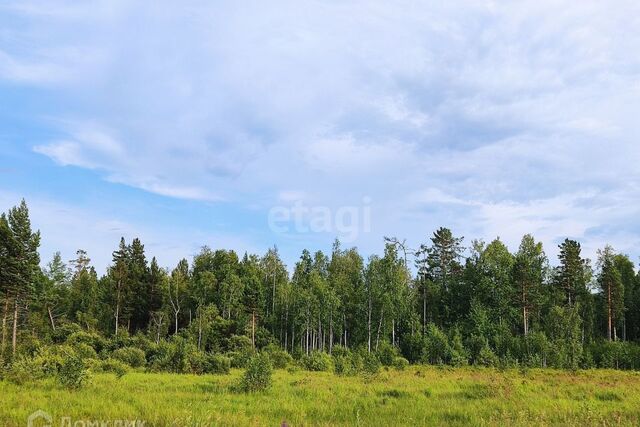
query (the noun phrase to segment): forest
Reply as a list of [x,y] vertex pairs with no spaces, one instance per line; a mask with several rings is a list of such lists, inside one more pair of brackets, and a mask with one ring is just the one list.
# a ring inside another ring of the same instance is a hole
[[25,200],[0,216],[0,297],[2,316],[1,364],[6,368],[22,359],[56,352],[55,348],[71,348],[91,359],[118,359],[131,366],[170,372],[206,372],[219,366],[244,367],[254,352],[270,354],[274,365],[298,362],[312,370],[321,370],[331,354],[336,371],[350,369],[343,363],[351,353],[384,365],[423,364],[578,369],[601,368],[640,369],[640,279],[630,258],[604,245],[594,263],[582,256],[580,243],[569,238],[560,243],[558,260],[548,260],[542,244],[531,235],[524,235],[516,253],[512,253],[499,238],[489,242],[462,239],[446,228],[439,228],[417,248],[409,248],[401,238],[381,238],[382,253],[364,259],[356,248],[345,248],[336,240],[330,253],[304,251],[290,273],[275,247],[260,255],[204,247],[191,259],[182,259],[172,268],[161,267],[139,239],[115,241],[110,267],[102,274],[91,265],[91,255],[79,248],[74,259],[67,262],[57,253],[44,263],[39,253],[40,233],[33,228]]

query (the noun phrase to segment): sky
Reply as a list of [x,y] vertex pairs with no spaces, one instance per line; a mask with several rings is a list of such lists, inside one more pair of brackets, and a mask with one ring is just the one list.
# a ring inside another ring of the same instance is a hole
[[58,249],[69,260],[78,248],[86,249],[100,273],[106,268],[121,237],[142,239],[148,254],[170,268],[182,257],[192,258],[202,245],[260,254],[275,244],[290,269],[303,249],[329,251],[335,237],[346,247],[357,246],[364,256],[383,252],[383,236],[397,236],[413,248],[428,240],[435,229],[446,225],[470,247],[471,239],[502,239],[514,252],[525,232],[537,237],[554,263],[558,244],[567,237],[579,240],[589,258],[606,243],[638,262],[640,236],[640,1],[559,1],[289,1],[175,2],[0,0],[0,210],[5,211],[25,197],[30,208],[33,226],[41,230],[43,263]]

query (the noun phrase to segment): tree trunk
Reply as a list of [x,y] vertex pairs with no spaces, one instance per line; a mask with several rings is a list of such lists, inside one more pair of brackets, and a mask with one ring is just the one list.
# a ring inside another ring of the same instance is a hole
[[333,340],[333,323],[332,312],[330,315],[330,320],[329,343],[329,354],[332,354]]
[[426,300],[427,302],[426,287],[426,282],[423,287],[423,336],[426,332],[426,309],[427,305]]
[[344,347],[347,348],[348,348],[347,336],[348,336],[346,317],[346,314],[343,314],[344,320]]
[[396,336],[395,331],[395,319],[392,319],[392,347],[395,347]]
[[178,332],[178,317],[179,311],[174,311],[175,325],[175,332],[173,333],[177,334]]
[[50,307],[47,307],[47,309],[53,332],[54,331],[56,331],[56,328],[54,320],[51,309]]
[[611,296],[611,288],[609,285],[607,290],[608,292],[607,300],[608,308],[608,327],[607,336],[609,341],[611,341],[612,337],[612,317]]
[[13,324],[12,345],[12,355],[15,356],[17,345],[17,337],[18,315],[18,299],[17,296],[14,300],[14,311]]
[[252,348],[256,349],[255,348],[255,311],[256,310],[252,311]]
[[382,309],[381,312],[380,319],[377,332],[376,340],[376,344],[375,348],[376,352],[378,350],[380,334],[381,332],[382,322],[383,324],[384,309]]
[[120,281],[118,284],[118,288],[116,296],[117,300],[116,302],[115,323],[115,334],[116,338],[118,336],[119,320],[120,300]]
[[199,313],[198,314],[198,350],[201,350],[202,334],[202,312],[201,308],[198,308]]
[[4,309],[2,323],[2,340],[0,350],[0,356],[4,355],[6,346],[7,332],[7,321],[9,310],[9,305],[10,301],[8,295],[5,300],[5,304]]
[[371,298],[369,295],[368,303],[367,324],[367,332],[368,336],[367,340],[368,348],[368,352],[371,352],[371,332],[372,312],[372,303]]

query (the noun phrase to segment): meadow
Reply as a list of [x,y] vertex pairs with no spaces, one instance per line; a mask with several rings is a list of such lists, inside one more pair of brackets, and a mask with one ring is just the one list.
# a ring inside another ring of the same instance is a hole
[[640,373],[608,370],[565,371],[555,370],[498,370],[490,368],[461,368],[410,366],[404,371],[384,370],[375,377],[342,377],[329,372],[311,372],[299,370],[278,370],[273,373],[273,385],[265,392],[245,393],[235,391],[234,386],[241,376],[242,370],[234,370],[228,375],[196,375],[132,372],[118,379],[114,374],[95,374],[88,385],[78,391],[61,388],[53,378],[20,385],[0,380],[0,426],[22,426],[33,411],[41,409],[53,416],[52,426],[61,425],[64,416],[74,425],[85,425],[96,420],[143,419],[147,425],[205,426],[278,425],[395,425],[637,425],[640,421]]

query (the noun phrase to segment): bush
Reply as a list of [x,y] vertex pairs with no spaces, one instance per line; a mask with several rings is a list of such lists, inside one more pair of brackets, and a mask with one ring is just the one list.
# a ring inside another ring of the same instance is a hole
[[113,358],[109,358],[99,362],[98,369],[103,372],[108,373],[114,373],[118,379],[123,376],[130,370],[130,366],[121,361]]
[[341,355],[334,358],[334,372],[338,375],[351,375],[355,374],[351,361],[351,357]]
[[66,340],[66,344],[74,347],[79,344],[83,344],[91,346],[97,353],[101,352],[108,344],[107,340],[99,335],[90,333],[83,331],[77,331],[68,336]]
[[90,380],[89,372],[82,358],[74,354],[70,354],[64,360],[58,372],[58,380],[64,387],[72,389],[78,389],[85,385]]
[[134,368],[141,367],[145,366],[146,360],[144,351],[134,347],[126,347],[115,350],[112,354],[111,357],[125,363]]
[[367,375],[376,375],[380,371],[381,365],[380,361],[374,353],[365,353],[362,358],[362,368],[363,372]]
[[190,369],[190,372],[199,375],[206,373],[207,369],[207,356],[205,352],[198,351],[188,353],[188,361]]
[[88,344],[80,342],[73,345],[73,348],[77,356],[83,359],[95,359],[98,357],[96,352],[94,348]]
[[21,385],[31,381],[43,378],[45,374],[40,363],[36,359],[25,357],[19,357],[9,366],[4,375],[7,380],[16,384]]
[[276,345],[271,344],[266,347],[262,350],[270,357],[271,362],[274,369],[282,369],[286,368],[289,364],[293,363],[293,359],[291,355],[287,352]]
[[215,354],[208,354],[207,359],[207,368],[206,372],[213,374],[227,374],[230,372],[231,364],[231,360],[227,357],[223,355]]
[[248,362],[252,356],[252,353],[232,351],[225,354],[230,359],[232,368],[245,368]]
[[499,364],[498,358],[488,345],[485,345],[480,351],[476,363],[481,366],[491,367],[496,366]]
[[72,348],[65,346],[54,346],[52,347],[42,347],[36,351],[33,359],[41,368],[45,376],[52,376],[56,375],[64,360],[64,354],[75,352]]
[[269,357],[265,354],[257,354],[248,361],[246,370],[241,380],[240,387],[244,392],[255,392],[265,390],[271,386],[272,378],[272,367]]
[[403,370],[410,365],[407,359],[403,357],[395,357],[392,364],[393,367],[398,370]]
[[192,346],[188,346],[183,338],[179,337],[175,337],[170,341],[161,341],[159,345],[153,350],[150,365],[151,371],[163,371],[177,373],[189,372],[190,368],[188,356],[190,352],[196,351]]
[[394,360],[398,355],[396,348],[386,341],[382,341],[376,353],[381,364],[385,366],[391,366]]
[[202,352],[198,351],[189,353],[189,360],[190,372],[200,375],[203,374],[225,374],[229,373],[231,365],[231,361],[229,358],[222,355]]
[[412,363],[417,363],[422,361],[425,357],[425,341],[420,334],[414,334],[407,337],[403,340],[401,340],[401,350],[404,357],[408,359]]
[[301,363],[304,368],[309,371],[327,371],[331,370],[332,366],[332,358],[326,353],[318,351],[313,351],[308,355],[302,356]]

